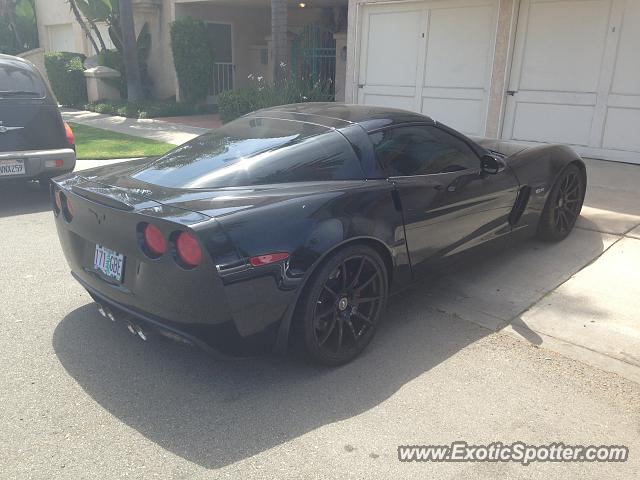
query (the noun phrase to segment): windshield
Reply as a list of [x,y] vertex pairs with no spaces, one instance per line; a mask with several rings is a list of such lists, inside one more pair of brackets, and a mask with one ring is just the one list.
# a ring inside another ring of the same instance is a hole
[[45,88],[43,82],[38,74],[28,69],[14,63],[4,64],[0,64],[0,98],[41,98],[45,97]]
[[250,117],[236,120],[211,133],[197,138],[161,157],[133,175],[135,179],[157,185],[176,188],[211,188],[309,181],[363,179],[363,174],[359,162],[349,142],[339,133],[318,125],[301,122]]

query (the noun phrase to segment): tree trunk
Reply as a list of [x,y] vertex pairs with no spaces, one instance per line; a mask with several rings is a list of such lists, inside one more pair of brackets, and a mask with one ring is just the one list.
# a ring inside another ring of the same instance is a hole
[[276,84],[281,83],[286,80],[287,76],[289,59],[288,50],[287,28],[288,22],[287,0],[271,0],[271,25],[272,47],[272,55],[274,66],[274,80]]
[[143,92],[138,57],[134,23],[132,5],[131,0],[120,0],[119,4],[120,12],[120,22],[123,44],[123,57],[126,74],[127,84],[127,93],[129,102],[136,102],[143,99]]
[[81,27],[86,36],[90,41],[94,49],[96,54],[100,54],[100,49],[98,45],[92,35],[90,30],[87,26],[74,0],[68,0],[71,10],[74,15],[76,20]]

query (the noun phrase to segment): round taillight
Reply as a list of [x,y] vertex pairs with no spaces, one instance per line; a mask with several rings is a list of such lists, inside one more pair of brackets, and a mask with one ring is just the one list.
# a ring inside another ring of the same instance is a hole
[[66,207],[67,219],[69,221],[71,221],[75,215],[75,208],[73,204],[67,196],[65,196],[65,203]]
[[167,249],[167,243],[163,234],[156,226],[151,224],[147,224],[143,232],[144,239],[144,243],[149,252],[155,256],[159,256],[165,253]]
[[62,209],[62,202],[60,196],[60,191],[56,191],[54,194],[55,206],[57,210],[57,212],[60,212]]
[[188,267],[192,268],[198,266],[202,260],[202,251],[195,237],[190,232],[181,232],[177,237],[175,242],[177,254],[180,260]]

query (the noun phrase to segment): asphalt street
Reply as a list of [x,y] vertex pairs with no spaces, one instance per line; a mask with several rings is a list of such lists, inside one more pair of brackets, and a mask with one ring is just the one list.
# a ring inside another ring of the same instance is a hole
[[[434,306],[429,295],[432,285],[424,284],[391,299],[382,329],[365,354],[349,365],[335,370],[311,367],[288,358],[262,358],[240,361],[218,361],[191,347],[157,338],[145,343],[130,334],[123,325],[100,318],[90,298],[71,277],[57,239],[48,197],[34,185],[1,186],[0,191],[0,366],[0,478],[190,478],[421,479],[526,478],[531,479],[640,478],[640,385],[472,323]],[[536,445],[552,443],[629,446],[631,458],[625,463],[536,463],[525,467],[516,463],[399,463],[397,445],[448,444],[459,439],[474,444],[521,441]]]

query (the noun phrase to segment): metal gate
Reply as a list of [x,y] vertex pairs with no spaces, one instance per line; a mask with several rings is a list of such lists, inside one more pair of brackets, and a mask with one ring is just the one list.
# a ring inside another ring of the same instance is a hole
[[330,86],[331,91],[334,92],[336,65],[336,42],[333,36],[333,31],[318,23],[307,25],[304,29],[293,41],[292,48],[291,72],[295,79],[300,79],[314,83],[319,82]]

